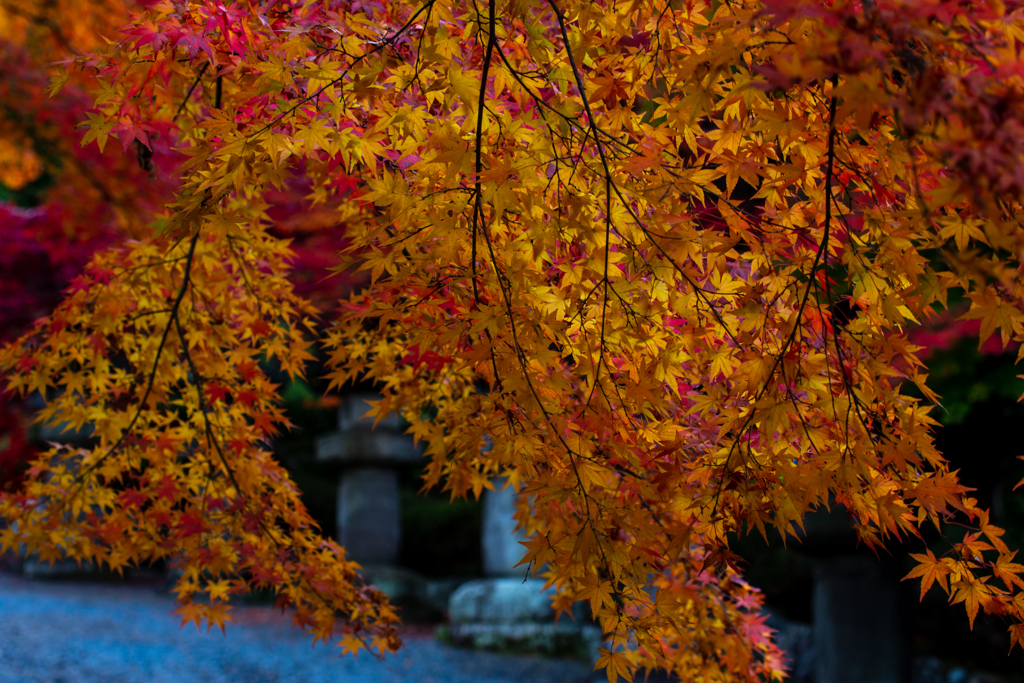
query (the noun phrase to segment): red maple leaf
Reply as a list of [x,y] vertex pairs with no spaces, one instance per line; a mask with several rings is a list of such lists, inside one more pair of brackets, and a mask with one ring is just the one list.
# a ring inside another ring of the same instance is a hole
[[129,488],[122,492],[119,497],[125,507],[138,507],[140,508],[147,499],[146,495],[137,489],[133,488]]
[[193,511],[187,511],[180,516],[176,534],[180,537],[187,537],[201,534],[206,532],[207,528],[205,521],[200,513]]
[[156,490],[157,498],[166,499],[172,502],[177,497],[178,487],[172,478],[165,478],[160,483]]
[[229,394],[228,389],[217,383],[208,383],[205,388],[205,392],[209,399],[210,403],[215,403],[226,398]]

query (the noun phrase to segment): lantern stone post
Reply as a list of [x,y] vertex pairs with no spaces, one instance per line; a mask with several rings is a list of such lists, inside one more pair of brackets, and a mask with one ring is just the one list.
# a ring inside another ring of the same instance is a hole
[[813,596],[813,644],[815,664],[815,682],[820,683],[909,683],[911,676],[908,636],[901,603],[899,575],[882,561],[858,546],[855,532],[850,523],[845,506],[837,504],[830,509],[824,508],[804,517],[806,535],[801,549],[816,557]]
[[518,575],[525,577],[526,567],[516,567],[525,553],[525,549],[521,542],[525,540],[525,534],[522,529],[516,530],[516,521],[514,517],[517,493],[512,486],[508,486],[503,478],[493,478],[494,491],[484,490],[482,497],[483,512],[481,542],[483,572],[488,576],[505,577]]
[[421,457],[421,450],[413,444],[413,437],[402,434],[399,417],[392,412],[374,428],[372,418],[363,416],[371,407],[368,402],[380,398],[372,394],[357,394],[346,397],[338,411],[338,432],[319,437],[316,442],[316,459],[320,462],[338,463],[342,466],[338,487],[337,516],[337,540],[345,549],[348,557],[363,565],[388,567],[397,564],[401,541],[399,469],[415,462]]

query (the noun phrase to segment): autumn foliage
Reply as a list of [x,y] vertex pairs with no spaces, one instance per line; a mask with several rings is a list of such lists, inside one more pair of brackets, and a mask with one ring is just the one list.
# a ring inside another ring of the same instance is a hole
[[[266,444],[287,425],[263,368],[270,359],[299,376],[315,343],[327,354],[332,387],[373,380],[383,391],[375,415],[398,410],[427,448],[427,485],[477,496],[495,474],[507,477],[522,493],[518,519],[529,534],[523,563],[558,588],[557,609],[586,599],[608,637],[600,661],[612,680],[639,667],[668,669],[685,680],[750,680],[781,675],[784,663],[728,543],[732,533],[796,536],[806,513],[835,501],[845,506],[861,541],[873,547],[954,521],[970,529],[941,553],[914,553],[923,593],[936,584],[974,620],[980,611],[1005,617],[1013,645],[1024,639],[1024,569],[932,442],[934,392],[910,329],[941,314],[952,291],[967,298],[981,341],[1024,342],[1021,201],[1024,190],[1024,11],[1018,3],[936,1],[479,0],[322,0],[150,2],[93,26],[113,38],[71,50],[70,20],[28,0],[11,0],[0,12],[46,35],[69,57],[51,77],[54,99],[92,89],[83,142],[108,162],[137,165],[97,207],[116,212],[121,239],[94,257],[53,312],[0,354],[10,389],[47,398],[39,420],[96,428],[94,447],[55,447],[33,462],[23,488],[0,499],[2,546],[88,560],[113,568],[165,558],[182,570],[176,589],[184,619],[222,626],[231,594],[271,587],[315,637],[351,650],[397,648],[396,616],[335,543],[322,538]],[[344,259],[334,270],[368,272],[366,286],[346,297],[329,325],[289,281],[291,247],[276,226],[272,205],[281,193],[302,197],[318,229],[344,236]],[[161,156],[183,162],[163,180],[146,180]],[[161,181],[175,188],[159,209],[142,201]]]

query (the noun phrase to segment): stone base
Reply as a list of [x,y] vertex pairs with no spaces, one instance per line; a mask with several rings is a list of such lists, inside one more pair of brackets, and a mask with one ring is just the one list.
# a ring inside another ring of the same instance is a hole
[[560,620],[559,624],[549,623],[454,623],[449,626],[449,637],[454,644],[465,647],[504,652],[531,653],[549,656],[568,656],[588,660],[595,659],[602,641],[600,629],[596,626],[579,624]]
[[544,580],[534,579],[525,581],[513,578],[496,578],[471,581],[462,585],[449,599],[449,617],[453,623],[483,622],[488,623],[554,622],[554,612],[551,606],[551,598],[554,594],[553,589],[544,590]]
[[96,572],[94,566],[88,562],[79,563],[73,560],[63,560],[55,561],[52,565],[48,562],[43,562],[33,558],[26,558],[21,565],[21,573],[28,579],[63,579],[95,576]]
[[370,565],[362,568],[361,573],[365,581],[385,593],[391,601],[396,606],[403,621],[420,623],[427,622],[435,623],[443,619],[448,607],[449,597],[461,584],[465,583],[465,579],[429,579],[413,571],[398,567],[382,565]]
[[448,604],[449,620],[448,634],[453,644],[483,649],[532,653],[554,656],[574,656],[593,661],[598,657],[597,649],[602,639],[600,629],[583,618],[582,611],[573,618],[563,614],[556,624],[551,603],[552,589],[544,590],[544,582],[540,580],[500,579],[487,579],[468,582],[453,593]]
[[359,573],[367,583],[375,586],[393,600],[418,595],[423,591],[424,577],[413,571],[394,566],[369,564],[363,566]]

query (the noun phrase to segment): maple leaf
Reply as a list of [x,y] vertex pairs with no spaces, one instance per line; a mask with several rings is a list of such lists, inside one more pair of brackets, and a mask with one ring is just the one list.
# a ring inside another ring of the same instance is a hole
[[921,577],[921,600],[936,580],[947,594],[949,593],[947,578],[953,570],[943,558],[936,558],[929,549],[924,555],[911,553],[911,557],[921,563],[905,576],[903,580]]
[[207,630],[209,630],[214,626],[218,626],[226,636],[225,622],[233,621],[233,618],[227,613],[232,607],[216,600],[208,606],[205,612],[205,616],[207,620]]
[[351,653],[355,658],[358,654],[359,650],[366,648],[366,645],[362,639],[352,633],[344,633],[335,646],[342,647],[342,655]]
[[595,670],[599,668],[605,668],[610,683],[615,683],[620,676],[627,680],[632,680],[633,676],[634,666],[629,660],[625,653],[612,651],[605,648],[599,648],[600,655],[595,666]]
[[969,623],[972,630],[979,608],[987,607],[991,599],[991,590],[980,580],[963,580],[953,585],[954,592],[950,599],[952,604],[964,603],[968,613]]
[[203,387],[211,403],[215,403],[218,401],[224,400],[229,394],[229,390],[217,383],[210,383]]
[[186,512],[180,516],[177,527],[177,534],[182,537],[186,537],[198,535],[205,533],[207,529],[206,524],[201,516],[195,512]]
[[1024,566],[1013,562],[1016,551],[1008,555],[1001,555],[996,561],[993,567],[993,575],[1003,581],[1009,590],[1015,586],[1024,588],[1024,581],[1017,575],[1024,572]]
[[169,477],[162,480],[156,489],[155,492],[158,498],[170,501],[176,500],[178,493],[178,487],[172,478]]
[[201,630],[201,623],[204,616],[206,616],[205,606],[188,601],[184,601],[171,614],[181,614],[182,618],[181,627],[183,628],[187,623],[192,622]]
[[148,498],[145,494],[137,489],[131,488],[125,490],[121,493],[120,497],[126,507],[141,507]]

